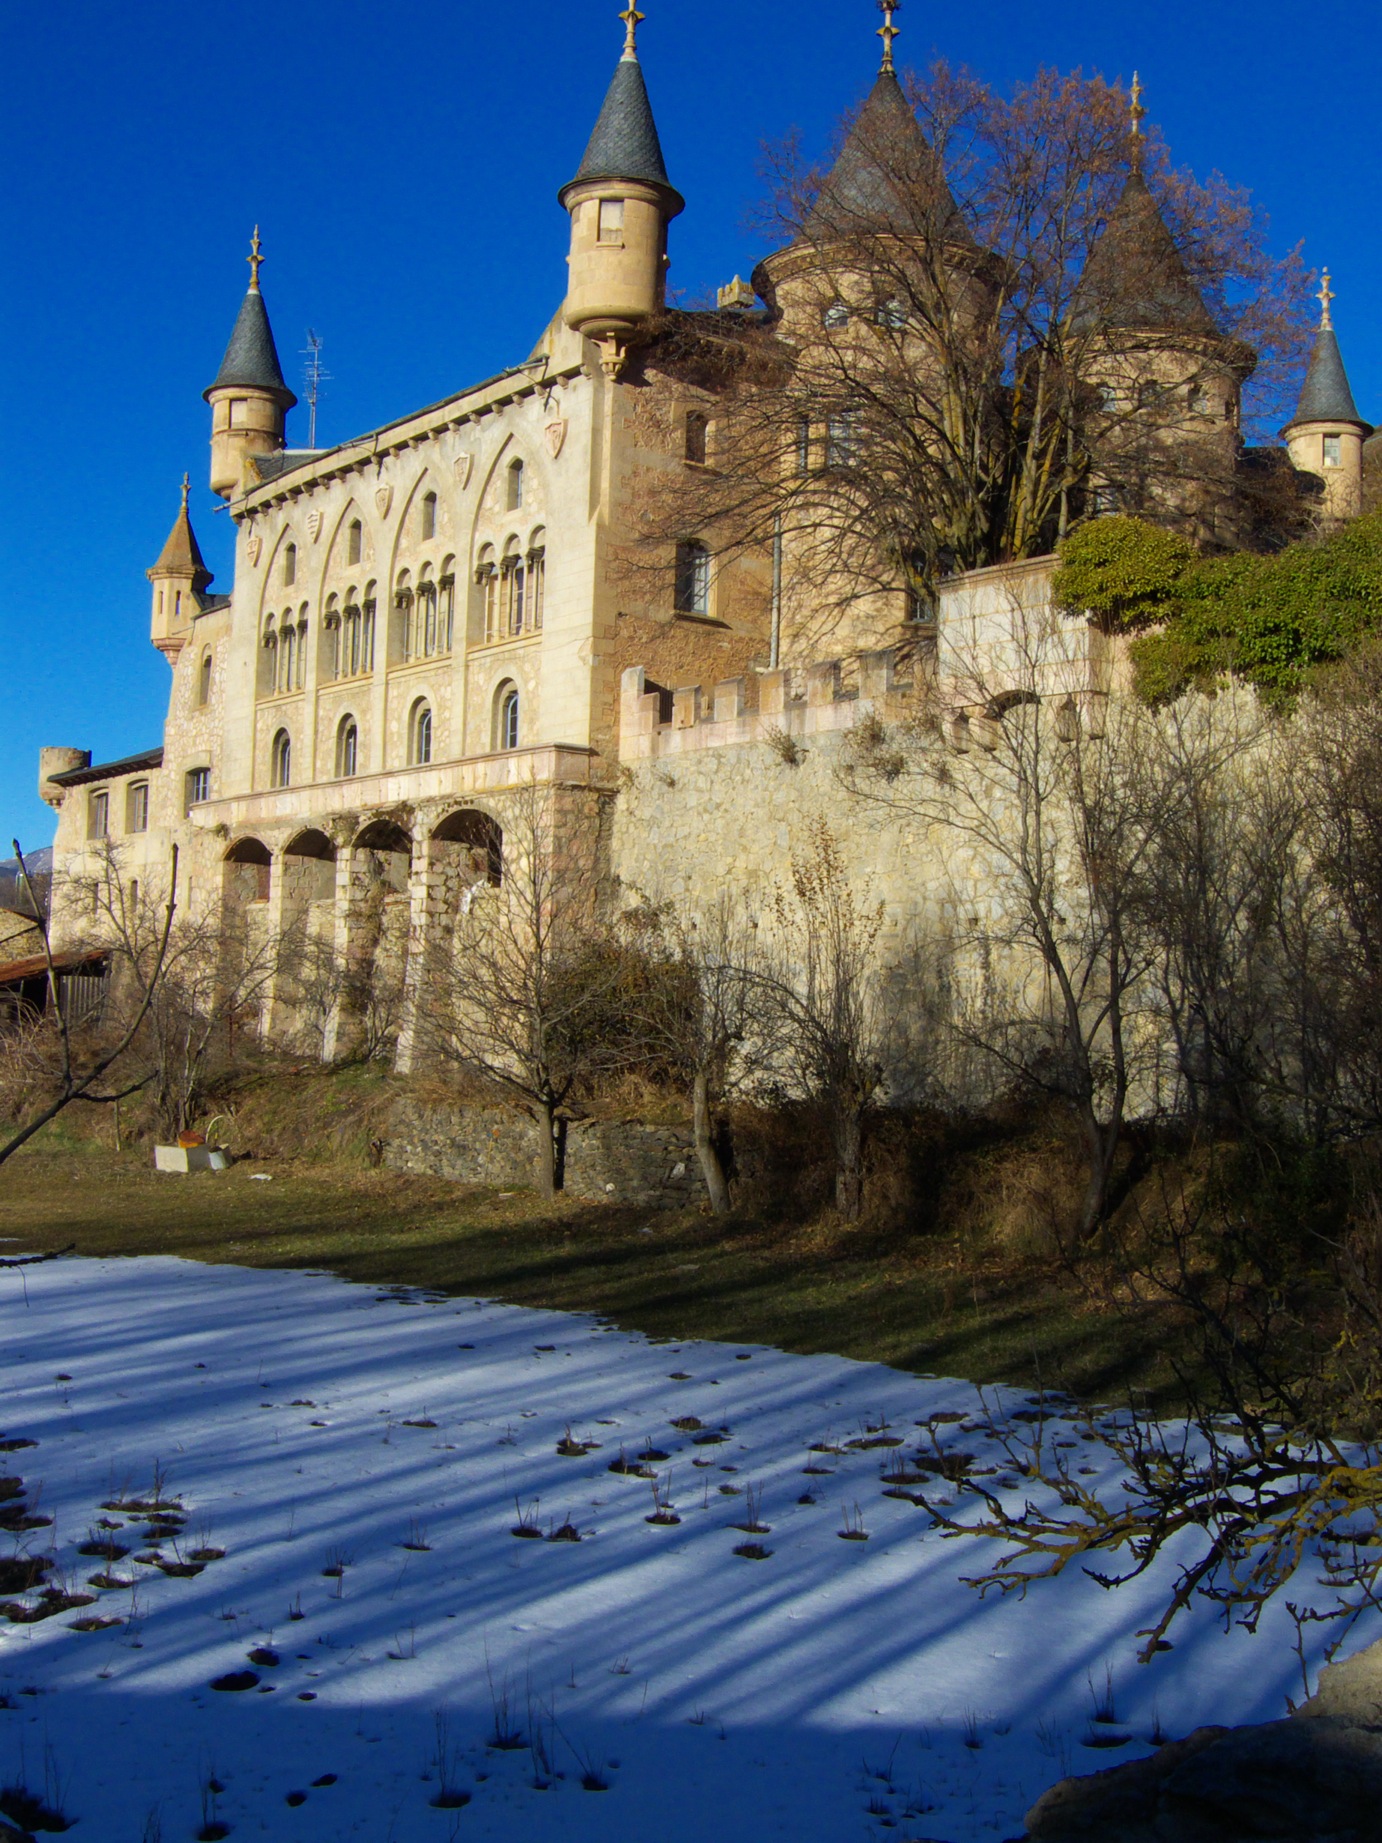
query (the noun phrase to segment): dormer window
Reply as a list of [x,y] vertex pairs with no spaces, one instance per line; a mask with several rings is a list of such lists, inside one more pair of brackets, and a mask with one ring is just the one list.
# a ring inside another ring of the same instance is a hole
[[598,227],[598,240],[601,244],[622,245],[624,241],[624,200],[602,200],[599,204]]
[[1339,468],[1342,464],[1342,437],[1338,434],[1328,434],[1323,437],[1323,463],[1326,468]]

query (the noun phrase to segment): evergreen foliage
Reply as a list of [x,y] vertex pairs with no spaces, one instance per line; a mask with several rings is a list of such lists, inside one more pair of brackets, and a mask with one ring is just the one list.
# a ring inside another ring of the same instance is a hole
[[1054,589],[1057,601],[1069,614],[1088,615],[1106,631],[1137,634],[1131,648],[1139,694],[1150,704],[1170,701],[1192,686],[1207,688],[1231,675],[1248,682],[1271,708],[1287,706],[1306,684],[1313,669],[1343,659],[1382,628],[1382,513],[1373,513],[1326,538],[1293,545],[1274,555],[1197,556],[1190,546],[1161,529],[1131,517],[1113,517],[1086,524],[1063,543]]

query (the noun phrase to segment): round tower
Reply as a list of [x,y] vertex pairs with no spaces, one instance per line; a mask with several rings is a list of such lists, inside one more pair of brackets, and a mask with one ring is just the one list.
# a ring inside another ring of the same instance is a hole
[[173,665],[189,635],[193,618],[202,608],[204,592],[212,580],[212,573],[206,566],[190,523],[188,508],[190,477],[183,475],[181,507],[157,562],[146,572],[152,585],[151,641]]
[[1327,522],[1337,522],[1358,516],[1362,508],[1363,446],[1372,429],[1358,414],[1332,322],[1332,302],[1336,297],[1325,269],[1319,294],[1321,317],[1304,386],[1293,419],[1283,432],[1294,468],[1319,477],[1323,487],[1321,514]]
[[284,380],[259,282],[259,271],[263,260],[257,224],[248,260],[252,277],[216,378],[203,394],[213,411],[210,484],[213,491],[228,501],[242,489],[249,457],[280,453],[285,445],[286,412],[298,401]]
[[620,374],[627,345],[664,308],[668,225],[684,208],[684,199],[670,184],[636,48],[636,29],[643,16],[631,2],[622,16],[626,24],[626,45],[580,167],[558,196],[571,219],[568,292],[562,313],[568,326],[601,345],[604,368],[612,377]]

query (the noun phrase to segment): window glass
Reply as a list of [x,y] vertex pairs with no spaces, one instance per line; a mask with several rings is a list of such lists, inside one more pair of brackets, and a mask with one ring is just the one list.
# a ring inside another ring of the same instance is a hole
[[88,822],[88,838],[95,840],[103,839],[108,836],[109,822],[109,796],[107,790],[99,790],[89,795]]
[[207,801],[210,796],[210,771],[208,767],[200,767],[189,770],[186,777],[186,803],[188,807]]
[[518,690],[511,686],[502,696],[500,708],[499,737],[499,747],[503,750],[517,749],[519,741],[519,722],[520,702]]
[[622,244],[624,235],[624,200],[601,200],[599,206],[598,237],[599,243]]
[[823,325],[830,330],[836,330],[847,325],[850,317],[849,308],[842,300],[837,299],[829,304],[823,313]]
[[430,707],[423,702],[414,709],[412,759],[414,765],[426,765],[432,760],[432,744],[433,722]]
[[678,546],[677,553],[674,604],[676,611],[704,616],[709,613],[710,554],[704,545],[698,542],[690,542]]
[[127,830],[131,833],[143,833],[148,829],[149,806],[149,787],[147,783],[134,783],[129,787],[127,797]]
[[274,738],[271,754],[271,784],[277,788],[287,787],[291,780],[291,741],[286,731],[279,731]]
[[1341,435],[1325,435],[1323,439],[1323,452],[1324,466],[1332,468],[1340,467],[1342,463],[1342,444]]
[[358,760],[358,729],[352,718],[345,718],[341,725],[338,740],[337,774],[339,778],[350,778],[356,775]]

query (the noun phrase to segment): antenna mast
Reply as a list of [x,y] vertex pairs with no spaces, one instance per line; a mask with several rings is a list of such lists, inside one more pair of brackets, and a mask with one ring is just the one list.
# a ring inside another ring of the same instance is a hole
[[323,384],[330,381],[331,374],[324,369],[321,362],[322,338],[310,327],[307,331],[308,347],[301,353],[307,361],[304,371],[306,400],[309,408],[309,449],[316,451],[317,410]]

